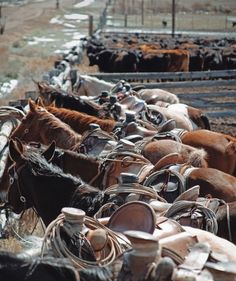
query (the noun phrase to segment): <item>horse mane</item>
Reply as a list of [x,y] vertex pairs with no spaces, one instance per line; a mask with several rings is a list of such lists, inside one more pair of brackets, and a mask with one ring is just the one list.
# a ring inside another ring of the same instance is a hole
[[94,116],[88,115],[88,114],[75,111],[64,108],[60,108],[48,106],[49,107],[46,107],[48,111],[58,118],[72,127],[72,129],[81,134],[86,131],[89,130],[89,126],[91,123],[95,123],[99,125],[101,129],[107,132],[111,132],[115,126],[116,125],[116,121],[107,119],[101,119]]
[[25,150],[23,156],[30,170],[33,174],[35,176],[51,177],[62,178],[66,181],[69,181],[74,183],[74,185],[78,186],[82,184],[82,180],[78,177],[75,177],[69,174],[64,173],[63,170],[59,167],[50,163],[48,163],[46,159],[40,154],[32,150]]
[[78,208],[84,210],[88,216],[94,216],[97,211],[106,203],[109,197],[110,196],[103,193],[105,192],[103,192],[98,189],[87,184],[82,184],[84,185],[79,186],[75,191],[70,202],[69,206],[76,208]]

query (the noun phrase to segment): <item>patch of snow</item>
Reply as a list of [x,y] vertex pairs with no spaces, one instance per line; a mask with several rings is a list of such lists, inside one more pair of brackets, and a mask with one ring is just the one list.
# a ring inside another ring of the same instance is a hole
[[78,40],[74,40],[69,42],[68,42],[63,45],[62,47],[64,47],[68,49],[70,49],[78,44]]
[[85,0],[81,2],[74,5],[75,8],[79,8],[88,6],[94,2],[94,0]]
[[16,86],[18,82],[18,80],[13,79],[8,82],[0,83],[0,97],[1,97],[10,93]]
[[59,15],[55,17],[50,20],[49,23],[53,24],[57,24],[55,23],[59,24],[63,24],[64,22],[65,21],[61,20],[60,19],[61,16]]
[[39,43],[42,43],[53,42],[57,40],[55,39],[43,37],[34,37],[27,43],[30,45],[35,45]]
[[71,28],[75,28],[76,26],[68,23],[64,23],[64,26]]
[[76,20],[76,21],[80,20],[84,20],[88,19],[88,15],[80,14],[68,14],[63,16],[68,20]]

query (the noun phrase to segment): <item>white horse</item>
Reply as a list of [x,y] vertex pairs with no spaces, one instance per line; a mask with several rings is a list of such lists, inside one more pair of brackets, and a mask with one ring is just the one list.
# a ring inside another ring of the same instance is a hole
[[103,91],[107,91],[110,92],[110,91],[116,84],[99,79],[98,78],[82,74],[84,75],[78,75],[77,80],[73,86],[73,92],[75,95],[84,96],[99,96]]

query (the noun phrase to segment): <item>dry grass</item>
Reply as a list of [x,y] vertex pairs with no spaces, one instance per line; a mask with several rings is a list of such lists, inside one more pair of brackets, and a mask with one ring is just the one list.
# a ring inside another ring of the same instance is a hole
[[41,237],[43,237],[43,233],[44,233],[41,222],[38,219],[38,218],[32,209],[28,209],[19,220],[16,220],[8,226],[8,230],[9,236],[7,239],[1,239],[0,242],[0,251],[9,251],[15,253],[21,252],[26,246],[27,244],[27,236],[32,235],[32,234]]

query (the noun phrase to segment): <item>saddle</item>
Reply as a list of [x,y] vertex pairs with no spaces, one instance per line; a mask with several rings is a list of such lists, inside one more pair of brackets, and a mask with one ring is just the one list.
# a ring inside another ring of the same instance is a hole
[[182,201],[180,201],[174,202],[170,208],[169,208],[165,214],[166,217],[171,218],[175,220],[179,223],[184,226],[189,226],[201,229],[217,234],[218,230],[218,225],[215,213],[212,210],[197,202],[180,200]]
[[117,141],[116,137],[102,130],[99,125],[95,124],[91,123],[93,124],[90,124],[90,129],[83,134],[82,137],[81,142],[79,146],[78,151],[80,153],[96,156],[103,157],[107,155],[116,145]]
[[112,230],[116,232],[122,233],[129,230],[134,230],[146,232],[151,234],[154,232],[156,223],[156,217],[154,212],[152,208],[146,203],[138,201],[132,201],[134,202],[129,202],[123,205],[116,210],[111,216],[108,222],[107,227]]
[[174,202],[174,201],[179,195],[185,191],[185,182],[184,178],[177,170],[173,169],[163,169],[155,172],[150,175],[143,181],[143,185],[146,186],[152,187],[158,194],[160,196],[170,203]]

